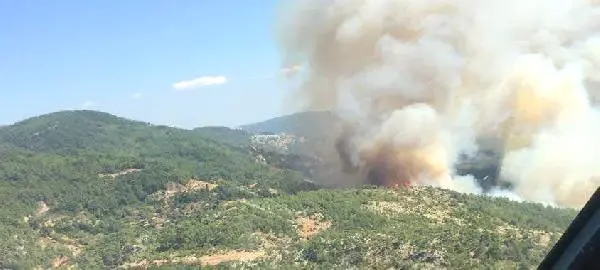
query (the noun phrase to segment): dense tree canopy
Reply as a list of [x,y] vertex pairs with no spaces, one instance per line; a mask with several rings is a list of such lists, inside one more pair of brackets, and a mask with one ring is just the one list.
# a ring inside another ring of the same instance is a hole
[[[566,227],[576,211],[457,193],[431,188],[385,190],[368,187],[343,190],[318,189],[301,175],[307,168],[288,165],[289,160],[306,162],[306,158],[295,154],[278,153],[267,157],[267,164],[257,162],[247,149],[250,135],[244,131],[216,127],[188,130],[152,125],[93,111],[65,111],[33,118],[0,129],[0,267],[22,269],[55,265],[74,265],[82,269],[146,266],[169,266],[221,263],[229,267],[272,268],[346,268],[354,266],[401,267],[412,264],[454,268],[513,268],[534,266]],[[255,257],[243,263],[217,259],[219,255]]]

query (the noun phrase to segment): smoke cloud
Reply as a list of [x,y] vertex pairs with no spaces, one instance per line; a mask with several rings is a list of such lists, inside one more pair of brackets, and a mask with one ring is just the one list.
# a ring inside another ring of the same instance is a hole
[[294,63],[304,63],[307,69],[302,74],[303,83],[294,93],[294,99],[301,109],[333,111],[342,119],[346,127],[335,145],[346,173],[361,174],[366,181],[381,185],[432,185],[464,192],[482,192],[472,176],[457,176],[456,165],[463,157],[474,156],[482,146],[481,139],[498,140],[497,150],[502,156],[499,179],[512,185],[515,198],[571,207],[581,207],[600,184],[600,110],[593,104],[600,94],[600,19],[600,7],[590,0],[304,0],[288,3],[283,13],[279,34],[285,57],[284,67]]

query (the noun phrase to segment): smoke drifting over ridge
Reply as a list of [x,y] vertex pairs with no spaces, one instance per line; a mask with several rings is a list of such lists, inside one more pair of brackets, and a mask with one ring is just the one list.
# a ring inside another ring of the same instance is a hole
[[600,92],[600,7],[590,0],[304,0],[289,3],[282,16],[280,36],[286,58],[285,66],[301,62],[308,66],[302,84],[294,94],[301,109],[334,111],[347,126],[336,147],[345,164],[345,171],[362,174],[367,180],[384,185],[433,185],[464,192],[481,192],[472,177],[457,176],[455,166],[461,156],[477,153],[479,139],[490,138],[497,140],[503,153],[500,179],[512,184],[514,193],[527,200],[551,203],[562,206],[581,207],[600,184],[600,110],[591,102]]

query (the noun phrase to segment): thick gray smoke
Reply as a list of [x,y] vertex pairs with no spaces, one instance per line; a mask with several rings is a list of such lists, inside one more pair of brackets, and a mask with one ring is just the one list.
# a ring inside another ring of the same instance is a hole
[[600,111],[591,103],[600,92],[600,8],[592,0],[302,0],[289,3],[283,14],[279,35],[285,52],[286,66],[302,62],[307,68],[303,83],[295,94],[296,102],[304,108],[335,111],[352,132],[345,132],[337,146],[349,170],[356,170],[384,185],[407,184],[433,185],[465,192],[479,192],[472,178],[456,176],[455,165],[461,156],[476,153],[480,138],[493,138],[502,142],[503,157],[500,178],[512,184],[514,193],[523,199],[551,203],[562,206],[581,207],[600,183]]

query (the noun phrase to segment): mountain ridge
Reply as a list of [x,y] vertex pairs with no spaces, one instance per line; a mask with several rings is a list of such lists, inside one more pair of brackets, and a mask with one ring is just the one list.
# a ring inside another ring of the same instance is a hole
[[187,130],[149,124],[93,111],[78,111],[40,116],[0,129],[0,220],[0,267],[14,269],[75,267],[84,269],[189,266],[268,269],[295,268],[325,269],[379,267],[457,268],[461,269],[534,267],[577,212],[573,210],[545,207],[539,204],[513,202],[506,199],[464,194],[428,187],[387,189],[370,186],[345,188],[324,188],[307,181],[301,173],[304,167],[288,166],[281,161],[299,159],[292,153],[281,152],[261,160],[245,146],[250,132],[219,127],[210,127]]
[[288,133],[306,137],[310,137],[314,130],[325,130],[326,128],[330,128],[338,123],[339,119],[331,112],[327,111],[305,111],[281,116],[270,119],[267,120],[240,126],[239,128],[252,133]]

